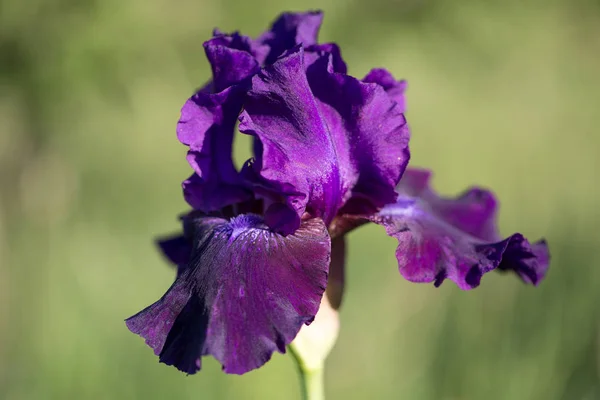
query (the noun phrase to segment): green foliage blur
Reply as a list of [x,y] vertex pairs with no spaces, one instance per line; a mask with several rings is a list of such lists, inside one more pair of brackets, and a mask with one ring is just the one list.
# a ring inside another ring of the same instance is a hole
[[[343,307],[341,336],[326,366],[328,399],[499,400],[600,400],[600,193],[598,189],[600,166],[600,4],[591,0],[508,1],[460,0],[213,1],[1,0],[0,15],[0,399],[300,399],[296,373],[290,357],[277,354],[265,367],[240,377],[224,375],[215,360],[205,358],[203,372],[189,377],[160,363],[142,339],[128,332],[122,320],[159,298],[172,282],[174,272],[154,248],[153,237],[178,229],[177,215],[186,209],[179,183],[190,174],[184,147],[174,137],[180,105],[210,76],[201,45],[215,27],[257,35],[283,10],[325,9],[321,40],[339,42],[352,75],[363,76],[371,67],[382,66],[409,80],[408,118],[412,128],[412,164],[434,169],[436,189],[452,196],[474,183],[493,188],[501,202],[500,228],[505,235],[518,231],[533,239],[547,237],[553,257],[548,278],[537,288],[525,286],[514,275],[486,274],[479,289],[463,293],[449,281],[440,288],[406,282],[398,273],[394,256],[395,242],[378,226],[363,227],[349,235],[348,288]],[[249,153],[247,138],[236,143],[236,158],[240,164]]]

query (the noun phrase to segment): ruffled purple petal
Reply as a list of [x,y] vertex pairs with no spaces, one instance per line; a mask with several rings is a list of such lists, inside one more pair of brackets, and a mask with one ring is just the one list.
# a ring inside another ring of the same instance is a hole
[[187,265],[191,256],[192,245],[189,240],[180,234],[156,240],[157,244],[165,257],[172,263],[176,265]]
[[[335,140],[320,113],[306,77],[302,48],[296,48],[293,52],[280,59],[273,65],[265,68],[252,79],[252,88],[248,93],[245,108],[240,117],[240,131],[253,135],[260,140],[261,144],[253,166],[260,174],[266,186],[270,185],[273,191],[286,200],[289,207],[297,212],[297,221],[308,208],[328,223],[342,204],[345,193],[349,191],[351,182],[342,180],[340,168],[340,157],[345,157],[337,152]],[[347,152],[346,147],[339,150]]]
[[369,214],[396,200],[395,188],[407,165],[410,157],[409,146],[410,132],[405,118],[399,106],[387,96],[383,89],[376,84],[365,83],[345,74],[333,73],[334,60],[331,56],[325,55],[311,65],[307,71],[308,81],[318,104],[320,113],[324,119],[335,142],[344,181],[351,182],[351,188],[341,214]]
[[521,240],[515,241],[512,246],[507,249],[501,263],[498,267],[499,270],[515,272],[525,283],[537,285],[544,279],[547,272],[550,258],[549,250],[545,240],[541,240],[531,245],[521,236]]
[[319,44],[308,46],[305,50],[304,56],[305,60],[305,65],[307,69],[315,62],[325,57],[329,57],[331,64],[330,66],[331,72],[335,72],[343,74],[347,74],[347,66],[341,55],[341,50],[337,44],[333,43],[327,43],[323,44]]
[[252,88],[249,92],[240,120],[240,130],[258,138],[261,142],[253,167],[262,178],[261,187],[270,187],[300,218],[305,211],[322,218],[328,225],[343,205],[350,200],[348,212],[369,212],[395,200],[396,196],[394,189],[409,158],[408,147],[409,132],[404,117],[379,85],[362,83],[351,77],[333,72],[332,57],[325,55],[307,66],[304,61],[304,49],[297,47],[270,67],[266,67],[252,79]]
[[407,280],[415,282],[434,282],[437,287],[446,279],[452,280],[462,289],[471,289],[478,286],[483,275],[493,269],[513,270],[519,274],[525,282],[536,284],[543,278],[548,267],[549,258],[545,241],[532,245],[520,234],[516,233],[502,240],[495,230],[496,201],[491,193],[482,189],[472,189],[454,199],[439,197],[429,186],[429,171],[407,169],[398,187],[399,197],[396,203],[385,207],[371,220],[384,226],[388,234],[398,239],[398,246],[396,251],[400,272]]
[[323,13],[319,10],[299,13],[282,13],[275,21],[272,25],[270,30],[261,35],[256,42],[265,45],[269,46],[269,51],[260,62],[267,65],[272,64],[286,51],[291,49],[299,44],[306,47],[317,43],[318,35],[321,24],[323,20]]
[[183,183],[184,195],[189,204],[194,208],[207,212],[217,210],[227,205],[247,199],[250,195],[247,189],[242,185],[242,181],[232,162],[232,143],[238,116],[242,106],[246,90],[249,83],[248,79],[258,71],[260,67],[253,53],[250,39],[237,33],[228,35],[217,32],[213,38],[204,43],[205,51],[213,72],[213,79],[211,83],[199,91],[184,104],[177,128],[178,139],[190,148],[187,158],[195,173]]
[[496,224],[497,210],[497,202],[494,196],[490,191],[477,187],[472,187],[460,195],[454,198],[447,198],[439,196],[430,186],[431,171],[413,168],[408,168],[405,173],[397,188],[400,196],[419,198],[436,214],[453,226],[479,239],[491,242],[501,240]]
[[202,355],[211,354],[222,364],[226,373],[242,374],[261,366],[269,360],[274,351],[285,352],[285,348],[294,338],[303,324],[310,324],[316,314],[325,289],[330,258],[330,240],[325,226],[320,219],[311,219],[303,222],[301,227],[292,235],[285,237],[271,232],[258,215],[246,214],[234,218],[230,221],[212,217],[198,217],[185,221],[186,235],[191,234],[194,239],[191,261],[166,294],[159,301],[126,321],[130,331],[141,335],[160,357],[160,361],[191,374],[200,370]]
[[252,46],[251,39],[236,33],[229,35],[218,33],[214,37],[204,43],[205,52],[213,73],[213,92],[217,93],[235,84],[241,83],[256,73],[259,69],[259,64],[255,57]]
[[[251,192],[243,183],[241,177],[235,175],[230,179],[224,179],[219,176],[217,171],[217,176],[205,180],[195,173],[182,183],[183,192],[185,200],[192,208],[207,212],[219,210],[226,206],[249,200],[252,196]],[[195,161],[191,161],[192,165],[196,165]]]
[[143,337],[147,345],[153,349],[156,355],[160,355],[168,335],[176,319],[190,299],[191,294],[186,282],[178,278],[161,299],[155,303],[133,316],[126,320],[126,324],[130,331]]
[[245,88],[239,85],[229,87],[221,92],[212,94],[199,91],[186,102],[181,111],[181,117],[178,123],[177,132],[179,140],[190,148],[187,158],[195,173],[183,183],[184,195],[189,204],[194,208],[207,212],[217,210],[227,205],[247,199],[252,195],[244,186],[240,177],[233,164],[232,157],[232,145],[235,126],[245,95]]
[[363,82],[370,83],[376,83],[384,88],[384,89],[393,101],[397,102],[401,112],[406,112],[406,104],[405,93],[407,86],[407,82],[404,80],[397,81],[390,72],[384,69],[378,68],[377,69],[373,69],[363,78]]

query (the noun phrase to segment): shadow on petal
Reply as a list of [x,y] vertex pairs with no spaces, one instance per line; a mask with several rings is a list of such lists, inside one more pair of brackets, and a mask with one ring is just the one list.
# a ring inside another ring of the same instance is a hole
[[226,373],[242,374],[259,367],[269,360],[274,351],[285,352],[285,348],[294,338],[302,326],[313,321],[325,290],[330,262],[331,244],[327,230],[322,220],[313,218],[304,221],[293,235],[283,236],[270,230],[259,215],[251,214],[240,215],[229,220],[221,218],[192,214],[184,220],[186,235],[192,238],[192,252],[187,267],[180,273],[172,287],[162,299],[126,321],[130,330],[142,336],[162,361],[192,375],[200,369],[200,356],[210,354],[220,361]]

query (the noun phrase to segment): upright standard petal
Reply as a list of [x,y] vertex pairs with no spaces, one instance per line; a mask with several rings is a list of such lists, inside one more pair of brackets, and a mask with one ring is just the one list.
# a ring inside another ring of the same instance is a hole
[[205,52],[213,73],[213,92],[220,92],[232,85],[242,82],[256,73],[259,68],[259,64],[254,55],[251,42],[249,38],[236,33],[230,35],[218,33],[214,37],[204,43]]
[[264,187],[270,186],[275,194],[286,200],[289,207],[297,213],[297,220],[306,211],[323,218],[328,225],[343,205],[351,199],[349,212],[371,212],[396,199],[394,189],[409,159],[408,146],[409,133],[404,116],[379,85],[363,83],[354,78],[333,72],[332,58],[327,54],[315,60],[311,55],[306,66],[303,48],[297,47],[270,67],[266,68],[254,77],[241,117],[240,130],[258,138],[261,144],[253,167],[263,180],[260,184]]
[[396,102],[401,112],[406,112],[406,104],[405,93],[407,86],[407,82],[404,80],[396,80],[390,72],[385,69],[377,68],[372,70],[363,78],[363,82],[371,83],[375,83],[383,87],[392,100]]
[[514,270],[528,283],[537,284],[544,276],[548,266],[549,255],[544,241],[532,245],[520,234],[516,233],[502,240],[496,230],[495,218],[496,214],[496,202],[491,192],[478,188],[474,188],[455,198],[444,198],[437,195],[429,186],[429,172],[420,170],[408,169],[398,186],[399,198],[395,204],[387,206],[376,215],[371,220],[384,226],[388,234],[396,238],[399,242],[396,253],[401,274],[407,279],[414,282],[434,282],[437,287],[446,279],[451,279],[462,289],[470,289],[478,286],[482,275],[494,269]]
[[249,78],[259,70],[259,65],[251,51],[250,39],[236,33],[229,35],[218,33],[204,44],[205,51],[213,72],[213,81],[200,90],[185,103],[181,111],[181,115],[177,128],[177,135],[180,141],[189,147],[188,161],[196,173],[183,182],[184,196],[192,207],[206,212],[220,209],[224,206],[247,199],[250,193],[245,189],[232,161],[232,144],[238,116],[242,106]]
[[285,352],[285,348],[294,338],[303,324],[308,324],[314,319],[326,286],[331,246],[326,227],[320,219],[311,219],[303,222],[295,234],[285,237],[271,232],[258,215],[246,214],[227,220],[211,217],[194,217],[184,221],[187,236],[193,237],[193,249],[188,267],[182,270],[172,287],[159,301],[126,321],[130,331],[141,335],[160,357],[160,361],[191,374],[201,369],[201,355],[211,354],[220,362],[227,373],[242,374],[259,367],[269,360],[274,351]]
[[330,68],[331,72],[335,72],[343,74],[347,74],[347,66],[341,55],[341,50],[337,44],[333,43],[326,43],[324,44],[318,44],[309,46],[305,48],[305,65],[307,69],[315,62],[324,57],[330,60]]
[[307,77],[321,114],[326,122],[333,137],[340,156],[340,166],[344,180],[353,182],[346,204],[341,212],[347,214],[369,214],[396,200],[395,188],[407,165],[410,157],[409,146],[410,132],[405,118],[399,105],[388,96],[380,86],[370,83],[365,83],[345,74],[334,73],[335,59],[326,54],[307,68]]
[[286,51],[291,49],[299,44],[305,47],[316,44],[320,27],[323,20],[323,13],[319,10],[299,13],[283,13],[275,20],[270,29],[258,38],[257,42],[261,44],[269,46],[269,51],[265,55],[265,59],[260,61],[265,64],[272,64]]
[[181,117],[178,123],[177,132],[179,140],[190,148],[187,158],[195,173],[183,183],[184,194],[187,201],[193,208],[208,212],[217,210],[227,205],[248,199],[252,194],[243,186],[242,181],[234,166],[232,159],[232,145],[236,122],[243,103],[245,88],[241,85],[235,85],[215,94],[211,94],[199,91],[186,102],[181,111]]
[[[330,131],[320,113],[306,77],[302,48],[296,47],[294,51],[281,58],[273,65],[265,68],[252,78],[252,88],[249,92],[240,119],[240,131],[255,136],[261,143],[253,167],[264,181],[264,186],[270,186],[274,194],[286,200],[288,206],[297,213],[297,221],[307,210],[329,223],[343,203],[345,195],[350,189],[352,182],[342,180],[340,165],[340,155]],[[347,153],[347,148],[338,149]]]

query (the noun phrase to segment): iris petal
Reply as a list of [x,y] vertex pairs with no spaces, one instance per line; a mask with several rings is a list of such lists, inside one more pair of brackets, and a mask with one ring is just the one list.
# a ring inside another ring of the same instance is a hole
[[179,140],[190,148],[187,158],[195,173],[183,183],[184,193],[186,200],[193,208],[208,212],[213,211],[234,203],[248,199],[251,195],[243,185],[240,177],[233,164],[232,157],[232,145],[236,121],[242,106],[245,89],[237,84],[215,94],[199,91],[186,102],[181,111],[181,116],[177,126],[177,133]]
[[177,128],[178,139],[190,148],[187,158],[195,173],[183,183],[184,195],[189,204],[194,208],[207,212],[217,210],[223,207],[249,198],[249,193],[244,187],[232,160],[232,146],[237,118],[242,106],[248,79],[259,70],[258,62],[252,52],[250,39],[235,33],[231,35],[218,33],[204,44],[205,51],[213,72],[213,80],[204,88],[196,92],[183,106]]
[[343,182],[339,168],[340,163],[333,138],[319,111],[306,77],[302,48],[297,48],[271,66],[266,67],[252,79],[252,88],[245,103],[245,108],[240,117],[240,131],[254,136],[259,139],[262,145],[254,166],[273,191],[286,199],[289,207],[297,212],[297,220],[310,206],[318,217],[322,217],[327,224],[342,204],[344,192],[348,191],[350,182]]
[[227,373],[242,374],[259,367],[269,360],[274,351],[285,352],[285,346],[293,340],[303,324],[308,324],[314,319],[326,286],[331,246],[326,228],[321,219],[311,219],[303,222],[295,234],[284,237],[270,231],[260,216],[246,213],[229,221],[213,217],[196,217],[186,222],[186,234],[191,233],[193,237],[193,250],[188,268],[183,270],[165,296],[155,304],[127,320],[127,325],[133,332],[141,335],[160,357],[160,361],[175,366],[186,373],[194,373],[200,369],[200,357],[210,353],[220,362]]
[[326,43],[324,44],[317,44],[309,46],[305,49],[305,64],[307,68],[316,61],[324,57],[330,58],[331,64],[331,72],[335,72],[343,74],[347,74],[347,66],[341,55],[341,50],[337,44],[333,43]]
[[320,11],[308,11],[310,12],[294,13],[287,12],[281,14],[274,22],[269,30],[263,34],[258,38],[257,42],[269,46],[269,52],[265,55],[265,59],[260,61],[266,64],[272,64],[286,51],[300,44],[304,47],[308,47],[317,43],[318,35],[323,18],[323,13]]
[[388,234],[399,240],[396,254],[401,274],[407,279],[414,282],[434,282],[437,287],[446,279],[452,280],[462,289],[470,289],[479,285],[481,277],[486,273],[494,269],[513,270],[518,273],[525,282],[536,284],[543,278],[548,266],[549,257],[546,244],[542,241],[532,245],[520,234],[516,233],[503,240],[495,229],[496,202],[491,192],[478,188],[472,189],[454,199],[439,197],[429,186],[429,175],[427,171],[408,169],[402,179],[398,187],[399,197],[396,203],[386,207],[370,220],[384,226]]
[[363,78],[363,82],[372,83],[376,83],[384,88],[384,89],[390,98],[397,103],[401,112],[406,112],[406,104],[405,93],[407,86],[407,82],[404,80],[396,80],[390,72],[381,68],[377,68],[372,70]]
[[219,34],[204,43],[205,52],[213,73],[213,92],[219,92],[231,86],[242,82],[257,72],[259,68],[259,64],[254,55],[250,38],[235,33],[230,35],[224,34]]
[[151,347],[156,355],[160,355],[167,337],[176,319],[188,302],[191,294],[184,280],[177,279],[161,299],[125,321],[130,331],[139,335],[144,338],[147,345]]
[[[299,44],[310,47],[310,53],[317,57],[326,53],[331,55],[336,71],[345,72],[346,68],[339,49],[335,44],[316,44],[318,32],[322,19],[322,12],[309,12],[305,13],[283,13],[273,24],[270,30],[255,41],[238,33],[226,34],[216,31],[213,38],[204,43],[205,52],[213,73],[212,81],[190,98],[183,107],[177,129],[178,138],[184,144],[190,147],[188,161],[196,173],[183,182],[185,198],[193,208],[208,212],[217,210],[233,203],[246,200],[249,196],[233,164],[231,157],[233,139],[238,115],[242,108],[247,82],[259,69],[261,64],[274,63],[281,54]],[[258,153],[261,145],[257,143]]]
[[253,168],[262,179],[261,187],[271,186],[272,191],[286,200],[289,207],[297,212],[298,218],[306,211],[323,218],[328,225],[344,204],[352,199],[348,212],[370,212],[396,199],[395,187],[409,159],[408,146],[409,133],[405,118],[396,105],[378,85],[365,83],[343,74],[335,73],[332,59],[328,53],[317,59],[311,56],[305,64],[304,49],[297,47],[253,77],[252,84],[240,118],[240,130],[258,138],[261,143]]
[[182,235],[173,235],[173,236],[162,238],[157,241],[158,246],[166,258],[172,263],[176,265],[186,265],[189,261],[192,247],[190,242]]
[[307,75],[311,89],[317,101],[320,113],[325,121],[334,140],[344,181],[350,183],[350,191],[346,195],[344,207],[341,214],[360,214],[373,213],[385,205],[394,202],[396,198],[395,188],[410,159],[409,144],[410,132],[401,108],[378,85],[362,82],[350,76],[332,72],[335,62],[334,58],[326,55],[315,62],[308,68]]

